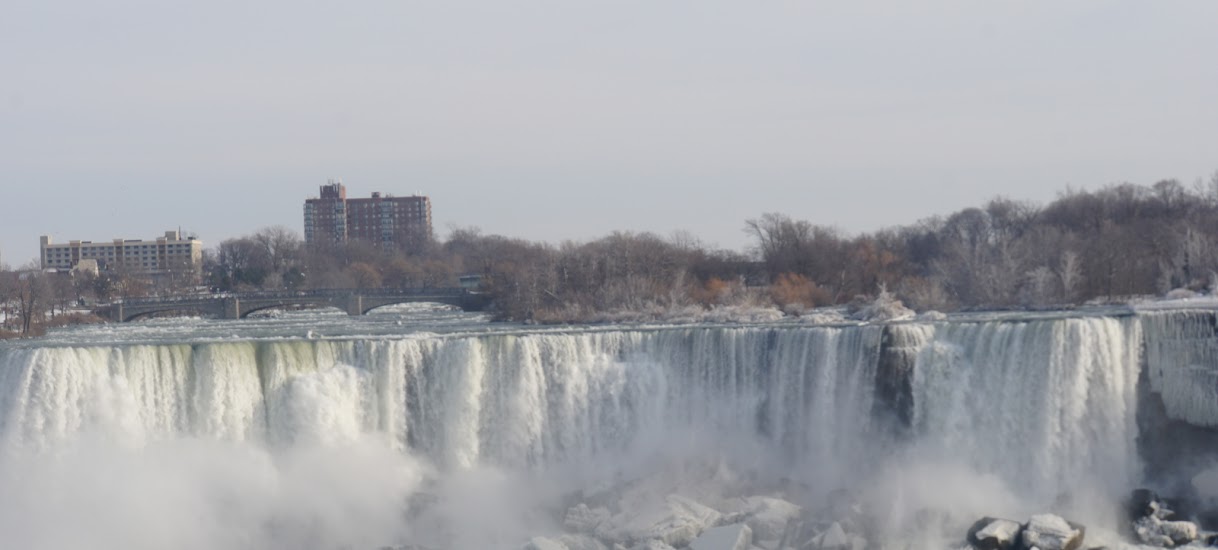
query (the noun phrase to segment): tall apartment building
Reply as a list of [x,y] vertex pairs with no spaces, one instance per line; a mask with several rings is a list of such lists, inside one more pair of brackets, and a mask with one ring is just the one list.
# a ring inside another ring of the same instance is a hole
[[370,198],[347,198],[346,189],[342,183],[331,180],[328,184],[320,187],[320,197],[306,200],[304,206],[304,228],[306,243],[312,246],[323,246],[350,241],[363,241],[386,249],[418,250],[432,238],[431,207],[428,197],[418,195],[399,197],[373,192]]
[[83,261],[95,263],[101,271],[121,270],[136,274],[155,275],[173,273],[192,273],[197,277],[202,271],[202,241],[194,238],[182,238],[178,231],[166,231],[164,236],[151,240],[114,239],[108,242],[100,242],[73,240],[63,244],[54,244],[50,236],[40,236],[40,257],[42,269],[73,269]]

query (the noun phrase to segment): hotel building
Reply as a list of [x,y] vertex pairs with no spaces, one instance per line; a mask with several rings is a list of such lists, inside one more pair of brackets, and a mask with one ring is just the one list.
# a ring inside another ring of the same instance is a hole
[[74,240],[61,244],[55,244],[50,236],[41,236],[40,241],[41,265],[43,269],[71,270],[83,261],[92,260],[101,271],[124,271],[135,274],[155,275],[173,273],[189,272],[200,275],[202,267],[202,241],[192,237],[183,239],[178,231],[167,231],[164,235],[153,240],[132,240],[116,239],[106,242],[99,242]]

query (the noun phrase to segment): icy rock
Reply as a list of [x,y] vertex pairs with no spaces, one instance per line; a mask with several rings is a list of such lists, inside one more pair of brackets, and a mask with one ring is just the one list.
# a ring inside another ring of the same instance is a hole
[[528,542],[521,550],[608,550],[607,546],[594,538],[584,535],[571,535],[567,534],[556,537],[535,537]]
[[918,321],[925,322],[938,322],[947,320],[947,315],[941,312],[933,310],[929,310],[919,314],[914,318]]
[[1189,544],[1201,537],[1198,527],[1195,523],[1187,521],[1163,521],[1156,515],[1151,514],[1138,520],[1133,523],[1134,532],[1138,540],[1145,545],[1167,548]]
[[1184,545],[1193,542],[1199,538],[1199,531],[1197,525],[1192,522],[1186,521],[1163,521],[1160,525],[1163,534],[1170,538],[1175,545]]
[[711,528],[706,530],[690,544],[690,550],[748,550],[752,544],[753,536],[752,529],[747,525],[741,524]]
[[777,540],[782,537],[786,527],[790,521],[799,517],[802,510],[801,507],[785,500],[769,497],[758,496],[744,499],[743,505],[740,510],[743,521],[749,526],[753,533],[753,538],[759,540]]
[[799,519],[793,519],[785,526],[781,539],[776,547],[778,550],[797,549],[801,550],[811,544],[815,535],[809,523]]
[[1170,518],[1174,513],[1166,504],[1155,492],[1148,489],[1137,489],[1132,492],[1128,508],[1130,520],[1135,522],[1140,519],[1152,516],[1161,520]]
[[1021,542],[1023,550],[1030,550],[1034,548],[1041,550],[1075,550],[1081,547],[1084,539],[1084,529],[1080,526],[1069,522],[1059,516],[1051,514],[1039,514],[1031,517],[1024,528]]
[[524,545],[521,550],[569,550],[567,546],[556,540],[544,537],[535,537]]
[[610,518],[611,514],[608,509],[603,507],[589,508],[586,504],[580,503],[568,509],[564,517],[564,524],[565,528],[571,531],[581,533],[594,533],[597,527]]
[[568,534],[560,536],[558,540],[566,546],[570,550],[609,550],[608,546],[590,535],[578,534]]
[[826,531],[817,537],[816,543],[816,547],[822,550],[850,550],[852,547],[852,539],[847,534],[839,522],[833,522]]
[[1012,550],[1023,527],[1020,523],[1010,520],[985,517],[973,524],[967,534],[968,542],[978,550]]
[[915,312],[904,306],[902,302],[882,287],[879,294],[871,303],[859,302],[856,297],[856,303],[852,303],[853,312],[850,318],[861,321],[893,321],[911,319],[915,317]]
[[1149,515],[1139,519],[1133,523],[1133,527],[1134,533],[1139,541],[1143,544],[1158,547],[1172,547],[1173,543],[1170,537],[1163,533],[1161,526],[1162,521],[1153,515]]
[[674,547],[685,547],[707,528],[715,524],[722,517],[719,512],[686,497],[673,494],[667,496],[662,504],[646,504],[636,509],[627,510],[601,523],[596,529],[595,533],[597,537],[605,540],[629,543],[640,541],[657,540]]
[[632,546],[629,550],[675,550],[673,547],[663,542],[655,540],[651,540],[643,543]]

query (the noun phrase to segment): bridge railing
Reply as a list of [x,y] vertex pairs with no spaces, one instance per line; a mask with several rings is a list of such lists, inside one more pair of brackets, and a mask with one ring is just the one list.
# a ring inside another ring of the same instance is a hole
[[114,302],[126,305],[146,305],[176,303],[193,303],[208,302],[230,298],[249,300],[256,299],[288,299],[344,297],[354,295],[369,297],[426,296],[449,298],[471,295],[476,293],[464,288],[454,287],[420,287],[416,288],[388,289],[315,289],[297,291],[264,291],[229,293],[184,295],[179,296],[132,298]]

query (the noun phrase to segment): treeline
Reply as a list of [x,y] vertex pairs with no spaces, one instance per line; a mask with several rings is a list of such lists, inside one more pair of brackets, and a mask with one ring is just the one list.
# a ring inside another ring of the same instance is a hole
[[148,280],[115,272],[98,276],[39,273],[34,264],[15,271],[0,269],[0,304],[4,309],[2,328],[27,335],[76,304],[155,294],[212,291],[281,290],[320,288],[399,288],[456,286],[461,275],[480,275],[482,291],[492,293],[499,318],[548,322],[656,318],[677,312],[676,319],[702,312],[775,308],[797,315],[816,307],[864,303],[883,289],[916,310],[1061,307],[1089,301],[1122,301],[1134,296],[1213,291],[1218,273],[1218,174],[1189,186],[1168,179],[1151,185],[1117,184],[1091,191],[1068,189],[1046,206],[997,198],[982,206],[858,236],[775,212],[745,221],[743,228],[753,244],[746,252],[711,247],[684,233],[669,236],[621,231],[590,242],[552,244],[485,234],[470,228],[452,230],[448,238],[411,251],[386,251],[358,241],[322,249],[305,246],[297,232],[283,227],[266,228],[248,236],[227,240],[205,252],[202,289],[177,277]]
[[74,277],[66,274],[43,273],[36,264],[32,263],[24,267],[15,270],[0,266],[0,338],[41,335],[48,326],[59,326],[84,322],[94,322],[99,319],[77,309],[87,298],[107,290],[109,278],[99,284],[99,278],[86,274]]
[[461,275],[478,275],[481,291],[493,293],[499,317],[513,319],[570,320],[585,319],[596,312],[700,304],[713,305],[743,294],[746,280],[765,282],[758,263],[739,253],[706,249],[690,237],[663,238],[650,234],[617,233],[589,243],[553,245],[484,234],[471,228],[453,230],[446,241],[429,243],[423,250],[411,253],[383,250],[359,241],[321,248],[305,246],[296,233],[281,227],[264,229],[251,235],[222,242],[216,249],[208,251],[204,267],[205,282],[217,291],[269,290],[319,288],[403,288],[456,286]]
[[1096,190],[1068,190],[1046,206],[997,198],[984,205],[910,225],[852,236],[833,228],[773,212],[744,222],[754,247],[745,252],[710,248],[687,234],[664,237],[648,233],[619,232],[590,242],[553,244],[482,234],[477,229],[457,229],[446,239],[415,253],[385,252],[358,242],[323,250],[308,250],[293,231],[278,227],[224,242],[208,256],[208,283],[223,290],[301,288],[454,286],[460,274],[478,274],[504,318],[570,321],[594,319],[608,312],[649,311],[726,306],[777,307],[796,314],[815,307],[854,303],[885,288],[914,309],[954,310],[965,308],[1055,307],[1093,300],[1118,301],[1139,295],[1162,294],[1174,289],[1209,290],[1218,271],[1218,175],[1188,187],[1173,179],[1147,186],[1121,183]]
[[1211,291],[1218,268],[1218,176],[1187,188],[1176,180],[1164,180],[1150,186],[1119,184],[1092,191],[1067,190],[1047,206],[998,198],[981,207],[965,209],[946,217],[933,217],[912,225],[849,238],[834,230],[773,213],[747,222],[769,274],[795,273],[807,277],[831,303],[840,303],[855,294],[868,294],[882,284],[916,309],[948,310],[966,308],[1051,307],[1090,301],[1121,301],[1133,296],[1163,294],[1176,289]]

